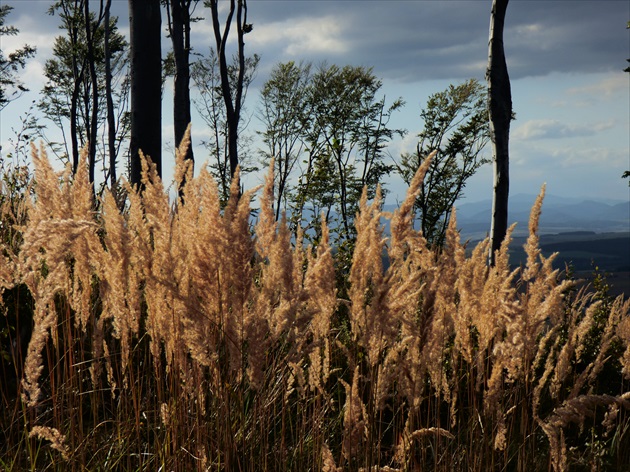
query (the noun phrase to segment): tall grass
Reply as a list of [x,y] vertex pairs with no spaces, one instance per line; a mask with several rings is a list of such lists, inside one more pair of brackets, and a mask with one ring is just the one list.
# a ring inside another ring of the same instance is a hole
[[[429,160],[419,170],[401,207],[390,216],[382,213],[380,192],[370,204],[364,194],[356,221],[357,236],[346,294],[338,294],[333,254],[325,222],[317,247],[305,247],[301,234],[291,235],[285,220],[274,221],[272,175],[268,176],[261,195],[258,223],[250,227],[251,191],[221,207],[217,185],[205,169],[194,178],[183,160],[185,141],[177,152],[177,179],[185,182],[181,199],[172,203],[151,162],[143,162],[143,190],[125,186],[125,201],[107,192],[95,202],[84,157],[76,175],[54,172],[43,149],[32,149],[35,171],[32,196],[22,195],[25,217],[16,223],[5,204],[2,221],[17,225],[14,237],[3,237],[0,269],[5,315],[32,321],[32,333],[24,361],[6,353],[2,369],[19,381],[2,383],[0,468],[8,470],[268,470],[272,471],[341,470],[517,470],[626,470],[630,460],[630,301],[574,289],[539,251],[537,229],[544,189],[532,209],[526,267],[511,269],[508,259],[508,236],[492,268],[486,267],[487,240],[468,252],[452,218],[443,250],[432,250],[412,224],[412,212]],[[384,237],[381,217],[391,218],[391,238]],[[6,337],[14,347],[20,338],[14,333]],[[2,201],[11,201],[5,186]]]

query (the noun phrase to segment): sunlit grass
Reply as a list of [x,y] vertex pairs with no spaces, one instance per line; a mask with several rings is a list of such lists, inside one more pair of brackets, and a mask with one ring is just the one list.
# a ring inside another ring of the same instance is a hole
[[[340,292],[326,224],[316,247],[307,247],[273,216],[272,175],[261,192],[259,219],[252,232],[248,194],[221,207],[216,184],[204,169],[193,179],[178,153],[179,179],[187,173],[182,200],[173,205],[153,166],[145,162],[142,193],[128,187],[124,209],[108,191],[95,202],[84,162],[76,175],[54,173],[43,150],[34,150],[34,196],[3,187],[3,232],[0,271],[6,320],[19,320],[33,328],[27,350],[28,335],[9,329],[1,335],[3,360],[0,461],[2,470],[280,470],[440,470],[622,470],[630,461],[629,407],[630,403],[630,301],[608,298],[600,285],[591,292],[575,290],[540,252],[536,232],[543,194],[533,208],[525,268],[511,269],[508,258],[509,237],[491,269],[486,264],[488,241],[482,242],[468,256],[452,218],[443,250],[432,250],[412,225],[412,208],[427,165],[418,171],[406,199],[391,217],[391,236],[383,234],[380,196],[370,203],[364,197],[356,222],[357,235],[346,293]],[[383,252],[390,262],[383,268]]]

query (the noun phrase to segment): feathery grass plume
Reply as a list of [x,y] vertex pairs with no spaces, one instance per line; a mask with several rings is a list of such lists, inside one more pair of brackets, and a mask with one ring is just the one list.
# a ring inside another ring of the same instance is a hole
[[[98,322],[98,326],[101,332],[106,321],[111,319],[114,330],[114,336],[121,342],[121,367],[124,375],[128,366],[132,336],[138,335],[140,326],[141,308],[141,295],[140,288],[141,268],[134,264],[133,259],[141,256],[141,251],[135,246],[134,241],[137,237],[131,229],[128,221],[129,211],[126,216],[122,214],[114,197],[110,191],[106,189],[104,194],[101,214],[104,232],[103,239],[105,249],[102,253],[101,267],[103,272],[100,285],[100,298],[103,305],[103,310]],[[100,353],[95,351],[95,359],[99,357]]]
[[49,338],[51,330],[54,330],[57,322],[57,315],[54,309],[54,301],[49,298],[47,299],[45,293],[35,290],[31,292],[36,300],[36,303],[33,315],[33,330],[29,344],[24,365],[24,375],[22,379],[23,392],[21,394],[22,400],[29,408],[38,405],[42,394],[39,379],[44,369],[42,352]]
[[[486,262],[488,252],[489,238],[476,245],[470,256],[466,257],[465,250],[461,245],[456,252],[455,256],[459,274],[456,283],[456,289],[459,300],[456,315],[456,343],[459,353],[467,363],[480,363],[480,358],[475,359],[475,355],[481,357],[488,347],[490,341],[494,336],[494,331],[497,327],[495,321],[491,321],[489,316],[479,316],[483,313],[487,313],[483,302],[491,300],[482,296],[486,287],[488,268]],[[473,335],[477,336],[473,341]],[[484,371],[478,370],[479,374]]]
[[257,352],[250,350],[247,369],[248,377],[254,388],[259,388],[263,380],[263,373],[267,359],[261,352],[266,352],[272,343],[276,342],[287,330],[295,319],[295,307],[291,305],[290,294],[283,294],[284,289],[293,292],[293,261],[290,240],[284,219],[277,225],[273,208],[273,173],[274,165],[272,160],[267,174],[260,199],[260,209],[255,230],[256,267],[254,272],[257,282],[251,289],[252,302],[245,312],[244,325],[246,333],[245,337]]
[[[557,325],[550,330],[544,335],[539,344],[539,351],[533,365],[534,369],[538,367],[544,357],[545,353],[547,354],[545,361],[544,370],[537,380],[533,391],[532,410],[534,418],[537,422],[540,421],[539,410],[540,408],[541,396],[548,386],[549,380],[556,371],[557,352],[562,341],[562,337],[560,335],[561,325]],[[553,343],[549,348],[547,352],[546,345]]]
[[[282,334],[293,334],[288,331],[300,328],[295,324],[298,320],[298,307],[302,304],[304,297],[301,276],[296,280],[294,262],[294,252],[291,245],[291,236],[284,214],[280,222],[276,225],[273,207],[273,187],[274,177],[272,160],[260,200],[260,210],[258,223],[255,228],[257,256],[262,260],[259,266],[261,280],[256,290],[254,311],[268,323],[272,341],[276,341]],[[295,252],[300,252],[296,244]]]
[[[86,228],[75,241],[71,249],[72,257],[72,290],[68,297],[71,307],[76,313],[75,322],[78,327],[86,327],[92,315],[90,306],[93,294],[93,278],[99,269],[98,264],[102,250],[102,246],[97,233],[99,227],[95,224]],[[88,159],[88,148],[84,147],[80,154],[79,164],[73,177],[69,189],[69,198],[72,220],[78,222],[95,223],[95,218],[93,194],[93,187],[89,180]]]
[[391,238],[388,253],[392,262],[404,260],[409,251],[416,249],[412,244],[416,241],[417,235],[413,228],[413,210],[415,202],[421,192],[423,181],[432,161],[437,153],[437,151],[433,151],[423,161],[414,175],[407,190],[405,199],[399,207],[393,214],[391,218]]
[[[620,409],[622,405],[626,407],[626,409],[630,409],[628,402],[630,402],[630,390],[618,396],[616,402],[610,403],[603,422],[603,426],[605,427],[605,436],[609,435],[614,427],[618,417]],[[624,426],[623,422],[621,425]]]
[[[5,289],[12,288],[15,284],[15,278],[16,270],[14,258],[4,242],[0,240],[0,308],[2,305],[2,295]],[[9,254],[5,257],[4,253]]]
[[154,359],[158,359],[160,355],[160,346],[164,347],[166,358],[167,368],[171,368],[171,364],[175,359],[182,342],[182,335],[175,305],[175,299],[172,287],[175,282],[176,268],[178,261],[173,253],[172,239],[173,235],[173,219],[167,193],[158,175],[156,165],[147,157],[141,154],[142,170],[142,181],[143,189],[138,189],[141,193],[141,204],[144,214],[144,221],[149,233],[149,249],[148,272],[145,282],[145,299],[147,307],[146,327],[150,336],[151,352]]
[[564,402],[562,406],[555,409],[548,419],[539,424],[547,436],[550,443],[551,449],[552,464],[556,472],[561,472],[566,470],[567,464],[567,455],[564,428],[573,423],[581,426],[586,418],[594,416],[598,407],[604,406],[606,407],[615,404],[630,411],[630,392],[619,396],[605,395],[583,395],[572,398]]
[[[464,284],[460,281],[468,275],[466,264],[466,252],[465,248],[461,243],[460,235],[457,229],[457,216],[456,209],[453,208],[451,217],[447,229],[445,243],[446,250],[451,254],[450,259],[446,257],[446,251],[443,256],[444,263],[449,263],[453,265],[452,298],[450,302],[452,305],[451,315],[453,324],[453,331],[455,336],[453,353],[457,356],[462,356],[467,363],[472,363],[473,352],[475,347],[473,342],[471,330],[472,326],[472,318],[469,310],[462,306],[462,297],[460,291]],[[472,278],[468,282],[472,282]]]
[[54,428],[39,426],[34,426],[29,433],[29,437],[36,437],[51,441],[50,447],[60,452],[64,460],[68,460],[71,452],[69,448],[65,443],[65,436],[58,430]]
[[[323,213],[321,219],[322,234],[314,256],[311,251],[307,251],[307,266],[304,278],[304,289],[306,293],[306,308],[312,320],[310,329],[313,334],[312,350],[309,354],[310,361],[309,374],[309,384],[312,389],[316,389],[322,392],[330,374],[330,342],[328,338],[330,327],[331,319],[338,305],[332,252],[329,243],[329,231]],[[301,229],[297,237],[297,241],[301,241]]]
[[[251,319],[246,310],[250,301],[253,278],[252,262],[254,255],[254,244],[249,225],[250,208],[249,204],[253,194],[258,188],[248,190],[239,198],[239,189],[238,185],[240,172],[236,171],[230,191],[230,197],[223,216],[226,230],[227,240],[226,253],[228,257],[225,261],[224,269],[222,273],[225,298],[221,323],[228,347],[231,372],[238,376],[239,382],[243,372],[243,343],[247,337],[247,327]],[[264,353],[256,351],[260,356]]]
[[349,296],[351,302],[350,319],[350,326],[356,342],[365,349],[371,366],[376,366],[384,350],[396,334],[397,324],[389,316],[385,304],[386,295],[388,288],[384,280],[382,257],[385,244],[383,236],[383,229],[380,221],[382,200],[380,188],[378,186],[375,198],[371,205],[367,206],[367,190],[364,188],[355,222],[357,234],[349,278],[350,287]]
[[354,371],[352,385],[350,385],[342,379],[339,380],[344,386],[346,393],[346,399],[344,405],[342,451],[345,458],[349,460],[355,457],[361,449],[367,434],[367,427],[366,423],[367,417],[364,404],[360,397],[359,386],[360,379],[359,366],[357,366]]
[[367,468],[363,467],[359,468],[359,472],[403,472],[403,469],[388,467],[390,466],[374,466]]
[[621,341],[625,345],[625,349],[621,358],[622,372],[626,379],[630,380],[630,316],[624,316],[617,327],[616,332],[617,335]]
[[179,145],[175,150],[175,173],[174,180],[177,187],[181,189],[184,194],[189,193],[191,191],[184,188],[188,182],[190,182],[193,177],[193,161],[185,158],[189,147],[191,146],[191,123],[189,123]]
[[436,254],[435,269],[435,275],[432,279],[429,288],[432,298],[432,321],[429,326],[425,342],[422,348],[422,355],[433,386],[440,395],[444,395],[444,400],[452,404],[450,374],[445,367],[452,350],[446,348],[450,340],[455,335],[455,320],[458,309],[458,295],[456,289],[459,272],[458,261],[462,257],[456,257],[456,253],[462,250],[456,226],[456,216],[452,215],[446,234],[445,246]]
[[[599,346],[598,353],[595,359],[592,363],[592,367],[588,376],[588,382],[592,385],[597,382],[598,377],[609,358],[611,345],[616,338],[616,330],[620,322],[624,319],[628,319],[630,312],[630,299],[625,299],[620,295],[614,300],[609,308],[608,319],[605,327],[599,342]],[[592,386],[589,393],[592,393]]]
[[522,276],[523,281],[527,281],[531,280],[537,275],[539,268],[539,264],[538,260],[541,253],[539,246],[539,241],[538,230],[544,197],[546,190],[546,185],[543,184],[539,193],[530,212],[529,225],[529,235],[525,246],[527,257],[526,268]]
[[[519,329],[521,320],[519,317],[513,280],[518,273],[518,269],[510,270],[508,252],[509,245],[515,225],[511,225],[508,229],[506,236],[495,258],[495,265],[489,269],[486,283],[481,294],[482,305],[480,311],[474,318],[474,324],[479,333],[479,355],[477,359],[479,371],[484,373],[484,378],[478,379],[478,384],[486,383],[486,390],[484,398],[484,408],[489,411],[501,412],[502,406],[500,400],[503,387],[504,369],[507,369],[512,381],[518,380],[519,364],[523,349],[523,340]],[[485,366],[486,349],[490,350],[493,361],[492,365]]]
[[[22,196],[16,196],[12,194],[12,190],[3,177],[0,180],[0,309],[4,301],[2,297],[4,290],[12,287],[15,285],[17,250],[16,244],[19,244],[19,238],[13,237],[12,233],[18,229],[11,224],[14,223],[21,223],[25,216],[25,203]],[[5,172],[6,170],[0,163],[0,171]]]
[[[579,361],[583,345],[585,340],[593,326],[595,314],[601,306],[601,302],[596,302],[587,307],[583,317],[581,316],[588,296],[583,302],[576,306],[572,307],[568,325],[568,333],[566,342],[562,347],[557,357],[554,374],[550,387],[550,392],[553,398],[558,399],[564,382],[573,370],[573,365],[575,361]],[[582,385],[580,385],[578,391],[580,390]]]
[[322,461],[323,462],[322,467],[322,472],[342,472],[343,468],[337,467],[332,453],[326,444],[324,444],[321,451]]
[[425,437],[431,437],[442,436],[452,440],[454,440],[455,436],[447,430],[437,427],[422,428],[417,430],[412,431],[412,422],[410,417],[408,417],[405,423],[405,425],[397,441],[393,458],[394,462],[402,466],[410,466],[407,464],[415,439],[421,439]]
[[[423,162],[416,172],[407,191],[405,199],[398,209],[391,214],[391,236],[387,251],[390,260],[390,264],[386,276],[389,287],[387,302],[389,311],[397,314],[403,321],[406,317],[413,324],[412,318],[416,315],[418,299],[423,289],[422,285],[425,281],[434,264],[432,252],[427,248],[427,242],[421,233],[413,229],[413,209],[415,201],[420,193],[424,177],[437,151],[433,151]],[[403,326],[403,334],[408,334]]]
[[[20,279],[26,284],[35,300],[33,333],[25,361],[25,377],[22,382],[24,389],[23,397],[30,407],[35,405],[40,397],[39,378],[43,369],[42,351],[49,337],[57,347],[57,319],[55,305],[55,295],[62,294],[75,302],[73,308],[77,311],[76,323],[86,326],[90,308],[83,298],[89,299],[91,295],[91,270],[92,264],[79,259],[89,258],[89,250],[100,251],[100,243],[96,234],[97,226],[82,199],[77,196],[77,202],[80,208],[73,213],[73,194],[69,167],[60,175],[54,172],[42,147],[39,151],[32,145],[36,182],[34,199],[28,202],[29,220],[23,231],[23,243],[19,258]],[[83,286],[78,289],[72,278],[83,279]],[[84,187],[83,176],[78,175],[77,186]],[[85,155],[80,166],[86,167]]]
[[[193,282],[190,295],[191,306],[189,305],[185,319],[186,327],[185,332],[187,345],[193,358],[203,366],[216,366],[220,331],[224,314],[230,308],[226,305],[229,286],[225,285],[225,262],[228,257],[229,242],[224,220],[221,217],[220,200],[216,183],[206,168],[202,168],[196,180],[187,184],[186,195],[187,207],[194,208],[197,204],[198,214],[192,222],[187,240],[190,244],[191,276]],[[194,188],[194,192],[187,190]]]
[[524,368],[527,384],[535,374],[531,369],[538,350],[542,332],[547,330],[549,325],[554,326],[562,322],[565,315],[564,295],[573,284],[570,280],[559,281],[559,271],[553,269],[552,262],[558,254],[553,254],[547,258],[541,255],[537,233],[545,189],[544,184],[531,211],[529,225],[530,234],[524,248],[527,255],[527,264],[521,277],[526,287],[519,297],[519,314],[515,319],[514,330],[522,335],[522,354],[520,363]]
[[[558,283],[558,272],[551,267],[554,256],[545,259],[540,253],[537,231],[545,189],[544,185],[530,213],[529,229],[530,233],[525,248],[528,258],[526,267],[520,279],[526,284],[526,288],[516,297],[512,288],[512,295],[505,297],[514,300],[512,307],[512,315],[507,317],[506,328],[506,337],[495,348],[495,354],[500,360],[494,368],[489,384],[496,388],[501,377],[500,370],[507,369],[508,379],[512,382],[524,378],[527,386],[535,374],[532,369],[538,348],[538,344],[548,321],[557,322],[563,316],[564,308],[562,303],[563,295],[570,283],[567,281]],[[497,390],[489,389],[487,399],[496,398]]]
[[[391,214],[391,236],[387,249],[390,264],[383,278],[381,291],[384,299],[380,304],[382,308],[381,318],[389,317],[386,321],[386,333],[389,344],[383,360],[378,366],[375,399],[380,408],[384,407],[389,394],[388,389],[396,380],[413,405],[418,405],[423,382],[424,365],[419,357],[420,351],[421,328],[418,323],[419,302],[433,276],[434,268],[433,254],[428,248],[427,242],[421,233],[413,228],[413,209],[415,201],[419,194],[424,177],[435,154],[433,151],[423,162],[415,174],[407,191],[405,199],[398,209]],[[400,338],[395,343],[392,338],[392,334]],[[357,263],[362,263],[360,258],[356,258]]]

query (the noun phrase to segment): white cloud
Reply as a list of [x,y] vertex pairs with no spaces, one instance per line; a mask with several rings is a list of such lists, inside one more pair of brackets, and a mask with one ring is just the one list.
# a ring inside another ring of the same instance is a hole
[[558,149],[551,152],[552,157],[559,160],[559,163],[562,168],[585,167],[605,167],[609,169],[620,169],[619,174],[621,176],[621,170],[624,170],[627,165],[629,149],[615,149],[596,147],[583,148],[565,147],[567,148]]
[[525,36],[530,37],[534,36],[538,36],[543,28],[540,23],[532,23],[520,25],[515,28],[516,34]]
[[333,54],[346,53],[349,49],[349,45],[342,37],[343,26],[337,17],[330,16],[315,18],[297,18],[256,26],[249,41],[254,48],[272,45],[280,45],[284,53],[290,56],[298,56],[302,54],[322,53]]
[[517,128],[512,135],[515,140],[548,139],[558,139],[585,136],[592,136],[600,132],[613,128],[615,124],[614,120],[610,120],[603,122],[590,123],[581,125],[565,123],[558,120],[548,119],[542,119],[538,120],[529,120]]
[[600,98],[610,99],[615,97],[622,93],[627,93],[629,80],[627,75],[619,73],[599,80],[591,84],[579,87],[575,87],[568,89],[566,93],[569,95],[585,95],[593,99],[602,99]]

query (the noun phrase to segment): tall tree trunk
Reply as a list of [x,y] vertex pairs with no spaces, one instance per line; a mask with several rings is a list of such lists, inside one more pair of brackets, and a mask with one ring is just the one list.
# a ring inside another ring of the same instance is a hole
[[[190,46],[190,16],[191,0],[169,0],[171,14],[169,24],[169,30],[172,42],[175,62],[174,97],[174,134],[176,147],[180,145],[191,119],[190,78],[190,66],[189,62]],[[188,149],[185,158],[194,162],[192,144]]]
[[112,81],[111,62],[110,39],[110,18],[111,0],[107,0],[105,7],[105,23],[104,42],[105,64],[106,109],[107,113],[108,141],[109,170],[110,184],[112,189],[114,189],[117,181],[116,162],[116,131],[114,107],[112,95]]
[[92,24],[89,6],[89,0],[86,0],[84,4],[85,28],[87,46],[88,50],[87,59],[89,71],[89,75],[92,92],[91,97],[91,102],[89,119],[90,123],[88,130],[88,157],[89,179],[92,184],[94,183],[95,173],[96,147],[98,124],[98,110],[99,106],[98,99],[98,80],[96,72],[94,49],[94,36],[92,26],[95,30],[98,26],[98,21]]
[[141,184],[141,164],[139,154],[140,150],[156,164],[158,173],[161,177],[161,88],[162,84],[161,69],[161,23],[160,0],[129,0],[131,66],[131,127],[130,150],[130,180],[132,184]]
[[488,67],[486,75],[488,86],[488,103],[490,126],[490,135],[493,153],[494,175],[494,186],[491,227],[490,235],[491,243],[489,258],[490,265],[494,265],[496,252],[500,247],[505,237],[507,230],[509,186],[509,137],[510,123],[512,116],[512,106],[510,82],[506,64],[503,39],[504,23],[508,0],[493,0],[490,23],[488,54]]
[[[71,97],[70,110],[70,134],[72,157],[73,174],[77,172],[79,161],[78,123],[78,113],[80,89],[83,82],[84,70],[84,64],[79,65],[78,57],[73,54],[72,59],[73,89]],[[72,45],[78,44],[78,32],[75,24],[69,23],[68,34]],[[63,9],[67,15],[68,13],[66,9],[67,5],[61,4]]]
[[[223,32],[219,21],[218,6],[218,0],[210,0],[209,5],[211,9],[220,73],[222,93],[226,108],[226,118],[228,130],[227,138],[231,177],[233,178],[239,163],[238,150],[238,128],[240,117],[245,68],[244,43],[243,39],[244,35],[251,30],[251,25],[247,24],[247,0],[230,0],[230,7]],[[226,54],[226,45],[233,17],[236,12],[237,39],[238,49],[237,53],[239,68],[235,91],[230,87]]]

